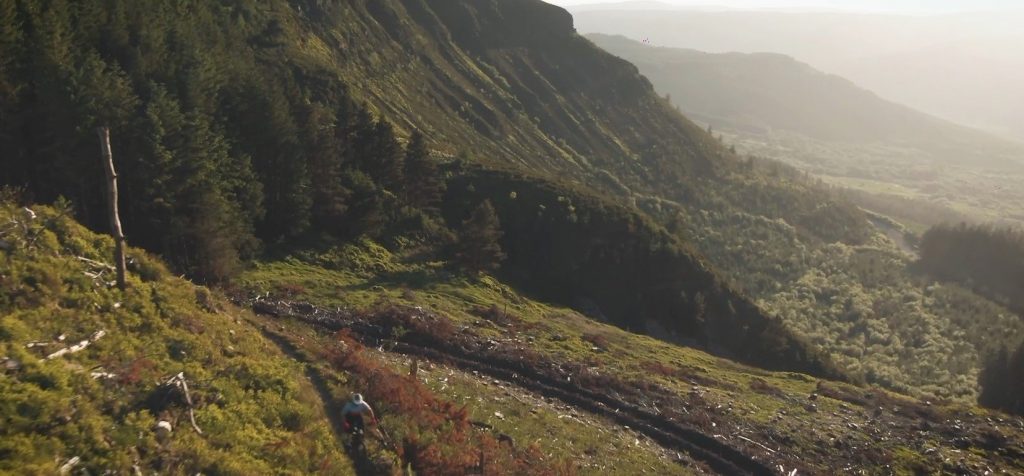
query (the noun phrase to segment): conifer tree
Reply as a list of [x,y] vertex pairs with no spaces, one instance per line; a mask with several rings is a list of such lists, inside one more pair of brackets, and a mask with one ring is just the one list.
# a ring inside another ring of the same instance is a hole
[[456,262],[462,268],[471,272],[479,272],[495,270],[506,257],[500,246],[499,241],[503,234],[500,228],[500,223],[493,205],[489,200],[480,204],[463,224],[458,237],[457,248],[455,255]]
[[1012,355],[1004,346],[989,359],[979,375],[978,380],[981,390],[978,400],[979,404],[986,407],[998,409],[1021,415],[1024,415],[1024,342]]
[[15,0],[0,0],[0,106],[6,97],[13,94],[13,81],[11,77],[11,71],[20,55],[21,39],[21,26],[18,20]]
[[359,170],[349,169],[343,173],[344,186],[351,191],[350,203],[345,222],[348,237],[353,237],[364,235],[375,238],[381,231],[386,220],[388,205],[388,199],[395,196],[386,193],[377,186],[369,176]]
[[404,178],[406,182],[405,191],[405,201],[412,206],[430,212],[436,212],[438,206],[441,202],[444,188],[444,184],[439,174],[437,165],[429,155],[423,135],[418,131],[414,131],[406,148],[404,168]]
[[15,74],[21,54],[21,26],[18,20],[15,0],[0,0],[0,150],[5,151],[7,164],[0,168],[0,182],[9,183],[18,181],[22,177],[23,161],[15,157],[17,151],[16,142],[19,138],[20,118],[17,113],[18,91],[17,80]]
[[310,157],[310,179],[313,192],[312,214],[313,224],[317,229],[334,233],[339,232],[347,207],[346,201],[351,193],[341,184],[343,152],[337,132],[337,119],[325,106],[314,104],[309,107],[303,132],[303,139]]
[[359,169],[366,173],[374,182],[390,191],[395,192],[402,186],[403,159],[402,148],[395,137],[392,125],[387,121],[382,119],[373,124],[373,128],[366,128],[358,117],[355,126],[361,130],[357,132],[355,156]]
[[300,235],[308,229],[313,198],[308,161],[288,99],[280,86],[272,84],[254,84],[237,99],[236,110],[231,112],[239,119],[233,123],[237,143],[252,157],[253,165],[263,185],[266,214],[260,225],[261,235],[271,239]]

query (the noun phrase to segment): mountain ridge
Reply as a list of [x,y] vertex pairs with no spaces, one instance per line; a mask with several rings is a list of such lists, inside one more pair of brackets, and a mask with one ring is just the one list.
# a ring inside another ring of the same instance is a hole
[[[875,142],[917,147],[927,150],[943,160],[961,159],[971,153],[975,161],[986,161],[999,165],[1013,162],[1018,155],[1024,155],[1024,147],[889,101],[839,76],[822,72],[787,55],[775,53],[709,53],[677,48],[655,48],[622,36],[591,34],[586,36],[603,48],[639,63],[644,71],[689,114],[720,127],[727,127],[767,135],[775,128],[803,134],[815,139],[863,144]],[[981,145],[984,150],[970,150]],[[1004,157],[989,157],[998,153]]]

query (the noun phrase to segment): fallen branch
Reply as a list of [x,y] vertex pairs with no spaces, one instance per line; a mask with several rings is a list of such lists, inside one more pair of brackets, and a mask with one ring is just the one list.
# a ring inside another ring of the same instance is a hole
[[737,437],[743,440],[756,445],[769,452],[773,454],[777,451],[775,450],[774,450],[762,444],[741,435],[737,435]]
[[167,382],[174,385],[182,390],[189,408],[189,416],[191,425],[198,434],[203,434],[202,430],[200,429],[195,420],[193,404],[185,377],[183,372],[178,373]]
[[89,339],[85,339],[74,345],[57,351],[46,356],[44,360],[50,360],[81,351],[85,349],[106,335],[106,330],[100,330],[92,334],[92,335]]
[[71,458],[66,462],[59,468],[59,473],[63,475],[64,474],[69,474],[74,467],[81,461],[81,458],[77,456]]
[[397,451],[397,447],[395,446],[394,442],[388,433],[382,428],[378,425],[373,429],[378,433],[379,439],[384,445],[386,449],[393,451]]
[[76,259],[83,262],[95,267],[108,269],[109,270],[115,270],[114,266],[98,261],[79,256],[76,256]]

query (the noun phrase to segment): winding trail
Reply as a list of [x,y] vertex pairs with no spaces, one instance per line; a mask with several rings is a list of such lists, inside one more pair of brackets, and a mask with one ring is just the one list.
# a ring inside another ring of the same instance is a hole
[[[346,448],[346,435],[342,413],[344,403],[336,400],[331,393],[324,375],[317,369],[310,358],[283,335],[274,332],[264,325],[253,323],[255,327],[261,331],[262,335],[272,342],[286,355],[299,363],[304,367],[307,378],[312,385],[321,401],[332,430],[336,444],[340,447]],[[347,452],[357,475],[364,476],[373,476],[379,474],[363,454],[354,454],[350,451]]]
[[377,346],[384,340],[392,342],[391,351],[420,357],[503,380],[535,393],[560,400],[566,404],[630,427],[665,447],[684,452],[720,474],[733,475],[775,475],[774,471],[767,465],[726,444],[691,427],[672,421],[639,407],[625,404],[612,396],[589,389],[531,368],[521,361],[498,358],[492,355],[483,355],[458,346],[445,346],[417,336],[410,332],[396,342],[391,340],[393,336],[382,327],[369,323],[346,311],[329,311],[309,304],[255,300],[248,302],[256,313],[281,318],[294,318],[328,331],[350,330],[364,345]]

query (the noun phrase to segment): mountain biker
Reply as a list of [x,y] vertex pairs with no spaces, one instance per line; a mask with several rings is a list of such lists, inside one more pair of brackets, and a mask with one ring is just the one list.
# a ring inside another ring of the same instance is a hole
[[345,422],[345,429],[349,434],[357,432],[362,433],[364,429],[364,422],[363,415],[368,413],[373,425],[377,424],[377,419],[372,409],[364,400],[362,395],[358,393],[354,393],[350,401],[345,404],[342,410]]

